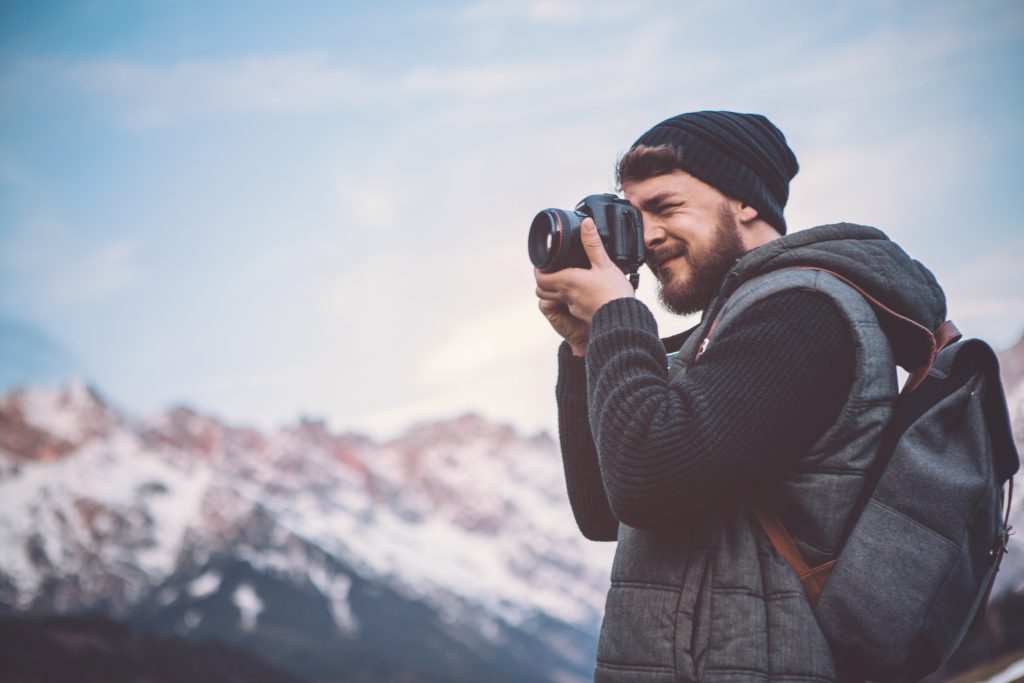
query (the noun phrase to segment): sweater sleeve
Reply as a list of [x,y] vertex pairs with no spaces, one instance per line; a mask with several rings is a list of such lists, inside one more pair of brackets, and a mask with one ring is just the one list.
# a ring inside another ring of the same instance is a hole
[[[620,299],[604,305],[593,318],[586,360],[587,407],[604,499],[611,516],[634,528],[655,528],[694,521],[736,496],[743,496],[760,478],[778,476],[788,459],[810,447],[834,422],[852,388],[855,356],[851,333],[841,315],[828,298],[817,292],[799,290],[777,293],[740,314],[729,327],[716,336],[701,359],[682,376],[668,382],[665,354],[651,313],[638,299]],[[582,448],[575,444],[572,453],[581,454]]]
[[583,359],[573,356],[568,344],[563,342],[559,350],[559,371],[556,392],[558,415],[559,436],[569,500],[578,526],[585,538],[596,541],[612,541],[617,539],[618,520],[612,515],[603,485],[596,451],[590,429],[587,407],[585,368]]

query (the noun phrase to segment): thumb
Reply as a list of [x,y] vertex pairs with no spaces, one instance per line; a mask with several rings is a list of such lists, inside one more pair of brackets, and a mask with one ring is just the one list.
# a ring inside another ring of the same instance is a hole
[[604,267],[612,264],[611,260],[607,253],[595,223],[590,217],[583,220],[581,227],[581,240],[585,251],[593,267]]

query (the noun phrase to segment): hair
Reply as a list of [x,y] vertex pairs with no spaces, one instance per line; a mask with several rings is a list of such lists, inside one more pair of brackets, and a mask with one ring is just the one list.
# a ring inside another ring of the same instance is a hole
[[681,154],[677,148],[666,144],[654,146],[644,145],[638,145],[632,148],[619,159],[616,166],[616,181],[617,189],[621,191],[625,183],[639,181],[683,169]]

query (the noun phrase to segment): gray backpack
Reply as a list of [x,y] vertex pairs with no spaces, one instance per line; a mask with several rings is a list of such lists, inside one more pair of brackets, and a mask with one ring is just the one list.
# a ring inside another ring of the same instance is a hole
[[[921,351],[908,369],[913,369],[886,428],[878,458],[869,471],[861,495],[848,520],[840,552],[833,561],[810,568],[771,508],[755,506],[754,512],[771,542],[801,579],[817,619],[844,674],[880,681],[917,681],[938,668],[954,652],[987,598],[1006,547],[1013,475],[1019,467],[995,352],[978,339],[961,340],[955,326],[947,322],[935,334],[886,307],[848,279],[826,270],[853,287],[871,303],[890,340],[899,335]],[[1003,486],[1008,482],[1010,487],[1003,514]]]

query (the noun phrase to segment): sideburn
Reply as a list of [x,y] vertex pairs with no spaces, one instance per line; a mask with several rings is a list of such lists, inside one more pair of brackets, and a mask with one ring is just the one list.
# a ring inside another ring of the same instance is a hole
[[680,315],[692,314],[706,309],[721,285],[727,273],[746,252],[740,233],[740,226],[735,213],[728,204],[723,203],[718,214],[713,242],[697,254],[691,249],[687,257],[691,272],[691,278],[685,282],[659,286],[658,297],[667,310]]

